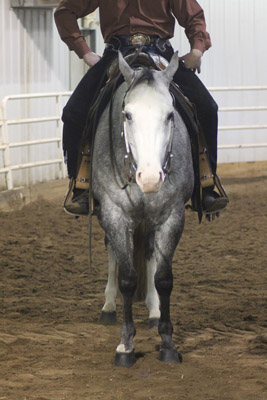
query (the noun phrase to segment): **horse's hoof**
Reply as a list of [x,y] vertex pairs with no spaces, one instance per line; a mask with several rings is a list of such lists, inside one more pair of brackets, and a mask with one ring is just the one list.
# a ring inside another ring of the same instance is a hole
[[116,366],[124,367],[128,368],[135,364],[136,360],[134,352],[134,350],[132,350],[132,351],[128,353],[116,352],[115,358],[115,362],[114,362]]
[[149,329],[157,328],[159,323],[159,318],[150,318],[149,321]]
[[182,362],[182,358],[181,354],[178,353],[176,349],[161,349],[159,355],[159,360],[164,362],[173,363],[180,363]]
[[117,321],[116,312],[117,311],[109,312],[102,311],[98,322],[103,325],[115,325]]

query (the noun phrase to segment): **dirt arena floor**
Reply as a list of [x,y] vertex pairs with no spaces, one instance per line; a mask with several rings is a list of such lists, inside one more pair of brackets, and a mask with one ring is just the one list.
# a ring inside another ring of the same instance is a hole
[[219,172],[230,198],[229,208],[214,222],[205,221],[199,225],[195,214],[187,210],[185,231],[175,255],[173,264],[175,281],[171,302],[171,312],[174,329],[174,339],[183,357],[183,363],[178,365],[161,363],[157,358],[160,340],[156,331],[147,329],[147,311],[142,303],[133,305],[137,332],[134,345],[139,359],[130,370],[113,366],[114,351],[120,339],[121,302],[118,298],[118,325],[105,328],[97,323],[103,303],[107,271],[107,256],[103,242],[103,234],[95,218],[93,229],[93,272],[88,270],[88,219],[75,219],[62,211],[62,201],[66,182],[53,182],[40,188],[40,198],[18,211],[0,213],[1,226],[0,237],[0,400],[133,400],[267,400],[267,163],[249,163],[220,166]]

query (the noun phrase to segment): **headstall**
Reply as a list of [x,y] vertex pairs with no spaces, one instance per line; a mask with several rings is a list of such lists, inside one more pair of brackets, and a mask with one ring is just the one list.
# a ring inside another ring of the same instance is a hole
[[[126,124],[125,101],[126,97],[130,90],[133,84],[135,76],[134,76],[133,80],[125,93],[122,104],[122,130],[121,135],[124,139],[125,147],[124,164],[125,170],[127,170],[126,176],[127,176],[125,185],[123,187],[124,190],[130,184],[135,182],[135,176],[137,168],[136,162],[133,156],[128,136]],[[170,175],[171,171],[171,161],[173,157],[172,149],[174,130],[174,115],[170,121],[171,125],[171,129],[169,141],[166,152],[165,158],[163,163],[162,168],[164,175],[164,182],[166,179],[166,177]]]

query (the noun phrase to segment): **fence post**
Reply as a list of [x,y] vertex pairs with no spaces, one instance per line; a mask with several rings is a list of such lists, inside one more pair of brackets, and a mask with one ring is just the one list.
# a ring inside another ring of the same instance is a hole
[[[57,115],[61,115],[59,116],[61,117],[62,109],[62,94],[58,94],[57,96],[56,94],[56,109]],[[62,133],[62,129],[63,125],[61,119],[61,118],[58,121],[57,119],[57,137],[61,137]],[[60,178],[64,178],[64,160],[63,158],[62,163],[59,164],[59,170]],[[62,141],[60,141],[57,146],[58,148],[58,157],[61,158],[62,156],[62,144],[61,146]]]
[[7,116],[6,103],[7,105],[8,96],[6,96],[3,100],[1,105],[2,117],[3,121],[2,128],[2,138],[3,144],[5,147],[3,151],[4,151],[4,167],[7,168],[7,172],[5,172],[6,180],[6,186],[8,190],[13,189],[13,180],[12,171],[10,167],[11,165],[10,149],[9,144],[8,127]]

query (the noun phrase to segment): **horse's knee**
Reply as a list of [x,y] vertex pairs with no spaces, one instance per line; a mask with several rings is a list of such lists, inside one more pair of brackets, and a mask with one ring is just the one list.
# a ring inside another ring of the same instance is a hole
[[171,270],[165,271],[160,270],[162,271],[157,271],[155,275],[155,286],[160,296],[166,296],[170,295],[171,292],[173,287],[173,275]]
[[122,272],[121,270],[119,271],[118,282],[120,291],[122,295],[126,295],[131,297],[133,296],[137,286],[137,278],[136,271],[133,269],[127,271],[127,269],[126,268],[122,268]]

